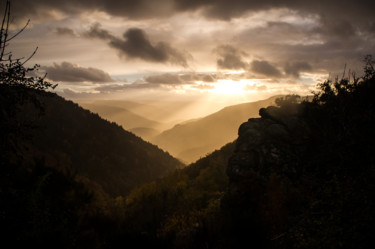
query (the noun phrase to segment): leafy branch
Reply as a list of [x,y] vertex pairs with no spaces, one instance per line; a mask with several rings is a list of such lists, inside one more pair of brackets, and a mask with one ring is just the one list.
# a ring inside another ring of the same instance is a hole
[[41,77],[39,76],[35,76],[35,72],[40,68],[40,65],[36,64],[32,67],[25,67],[24,65],[37,53],[38,46],[34,51],[27,59],[22,58],[12,59],[12,52],[7,52],[6,49],[11,41],[24,31],[29,24],[30,20],[17,32],[13,35],[9,37],[9,33],[10,15],[11,5],[10,0],[7,0],[6,2],[2,20],[1,24],[0,37],[0,84],[3,84],[11,86],[21,85],[25,87],[30,88],[41,90],[46,90],[50,88],[54,89],[58,84],[52,84],[45,80],[47,74],[45,74]]

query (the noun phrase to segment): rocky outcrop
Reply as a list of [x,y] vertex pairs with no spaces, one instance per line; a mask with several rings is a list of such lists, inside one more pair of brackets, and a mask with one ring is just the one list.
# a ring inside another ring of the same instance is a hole
[[285,206],[290,204],[286,196],[290,196],[288,184],[300,175],[300,154],[304,154],[307,147],[303,145],[309,140],[310,130],[308,123],[300,116],[302,106],[295,105],[294,108],[280,108],[272,106],[260,109],[260,118],[252,118],[242,124],[239,128],[235,151],[228,164],[227,173],[229,180],[228,190],[222,201],[223,210],[227,210],[232,224],[228,226],[235,230],[236,242],[233,247],[250,239],[260,247],[264,247],[264,242],[269,241],[283,233],[286,217]]
[[235,153],[230,160],[228,165],[227,172],[231,183],[229,191],[235,193],[237,183],[247,176],[251,172],[256,173],[261,177],[265,178],[270,176],[271,172],[273,171],[290,176],[297,173],[297,169],[293,165],[293,157],[297,158],[301,145],[305,143],[309,136],[309,128],[306,122],[299,116],[299,110],[283,110],[277,107],[271,106],[272,107],[262,108],[259,112],[262,118],[251,118],[240,126],[238,136]]
[[227,173],[229,180],[228,189],[221,203],[228,220],[226,226],[231,241],[227,248],[241,248],[242,244],[250,244],[255,248],[275,248],[279,249],[304,248],[366,248],[372,244],[375,201],[373,193],[375,188],[374,151],[374,101],[365,88],[361,95],[357,93],[352,96],[346,95],[324,105],[315,102],[263,108],[259,111],[261,118],[250,119],[240,126],[235,152],[228,162]]

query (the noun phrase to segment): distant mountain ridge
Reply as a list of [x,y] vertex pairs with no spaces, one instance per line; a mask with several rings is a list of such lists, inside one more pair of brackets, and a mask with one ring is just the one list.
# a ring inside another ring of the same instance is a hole
[[150,128],[158,130],[160,132],[173,126],[173,125],[186,119],[181,110],[185,109],[190,106],[192,102],[188,101],[170,101],[166,100],[158,101],[147,101],[140,103],[136,101],[122,100],[96,100],[89,102],[78,102],[81,106],[109,120],[117,123],[127,129],[142,128]]
[[109,122],[69,101],[52,93],[19,87],[10,87],[0,84],[0,112],[2,123],[2,152],[5,162],[18,161],[17,165],[31,165],[38,161],[61,172],[75,172],[82,178],[94,183],[111,196],[126,195],[131,189],[144,183],[152,181],[182,166],[179,161],[150,143],[144,141],[130,132],[126,131],[116,124]]
[[128,130],[141,127],[156,128],[162,125],[159,122],[146,118],[124,108],[115,106],[104,105],[94,104],[81,104],[82,107],[100,115],[101,117],[118,124],[123,126],[124,128]]
[[226,144],[235,140],[237,136],[237,130],[238,126],[249,118],[259,116],[259,109],[273,104],[276,98],[281,96],[274,96],[265,100],[240,104],[226,107],[217,112],[202,118],[193,120],[179,124],[170,129],[163,132],[150,141],[172,154],[174,156],[188,163],[192,162],[221,147]]

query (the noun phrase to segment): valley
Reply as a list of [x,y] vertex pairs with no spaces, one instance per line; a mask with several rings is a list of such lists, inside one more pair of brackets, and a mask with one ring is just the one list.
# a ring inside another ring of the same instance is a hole
[[[260,108],[274,104],[276,98],[282,97],[279,95],[263,100],[227,106],[215,112],[202,117],[184,120],[179,120],[190,110],[189,106],[193,103],[185,102],[151,102],[144,104],[128,101],[117,101],[115,100],[97,101],[90,103],[81,103],[80,105],[110,121],[115,122],[143,139],[156,145],[187,164],[191,163],[215,150],[220,148],[226,144],[235,140],[237,135],[237,130],[240,124],[246,121],[250,118],[258,117]],[[174,120],[170,117],[177,117],[180,119]]]

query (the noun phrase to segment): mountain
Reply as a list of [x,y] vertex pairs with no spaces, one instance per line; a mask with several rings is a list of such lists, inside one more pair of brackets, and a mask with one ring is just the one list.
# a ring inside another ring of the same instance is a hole
[[2,153],[8,162],[27,165],[31,165],[40,162],[61,172],[68,172],[77,173],[80,178],[85,179],[99,186],[103,191],[111,196],[125,195],[133,188],[142,184],[156,179],[182,166],[180,162],[155,146],[126,131],[116,124],[107,121],[87,110],[52,93],[19,87],[10,87],[0,84],[2,139]]
[[222,146],[236,139],[238,126],[249,118],[258,116],[259,108],[273,104],[275,99],[280,96],[275,96],[268,99],[259,101],[235,105],[226,107],[219,111],[208,116],[179,124],[170,129],[163,132],[150,141],[167,151],[176,157],[187,163],[192,162]]
[[101,116],[109,120],[117,123],[127,129],[146,128],[157,130],[159,133],[162,131],[170,128],[177,123],[186,120],[186,113],[196,109],[191,101],[147,100],[142,100],[145,102],[139,103],[134,101],[124,100],[97,100],[90,102],[80,102],[79,104],[84,107],[95,113],[97,113]]
[[149,119],[134,113],[122,107],[115,106],[111,105],[99,104],[95,103],[91,104],[84,103],[79,105],[83,106],[82,107],[100,115],[101,117],[118,124],[123,126],[127,130],[133,129],[141,127],[146,127],[152,129],[158,129],[161,125],[159,122]]
[[137,128],[129,129],[129,131],[135,134],[143,139],[147,141],[149,141],[159,133],[156,129],[144,127],[135,127]]

